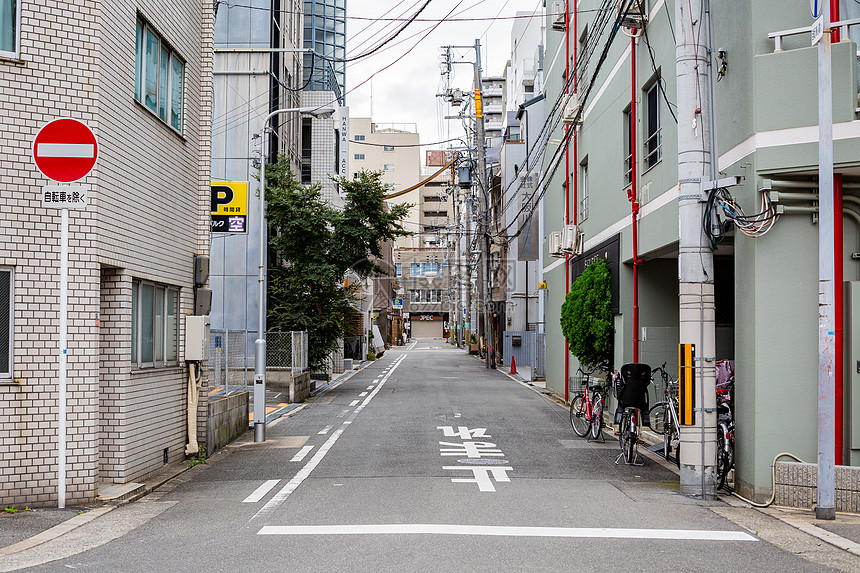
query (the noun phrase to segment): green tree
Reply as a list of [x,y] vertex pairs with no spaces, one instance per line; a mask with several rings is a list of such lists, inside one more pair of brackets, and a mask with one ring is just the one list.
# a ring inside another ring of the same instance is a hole
[[343,211],[333,209],[323,198],[318,185],[306,186],[296,181],[286,157],[281,156],[277,162],[266,166],[267,219],[270,226],[270,245],[273,255],[268,272],[269,279],[267,324],[270,330],[307,330],[309,341],[309,364],[312,369],[322,369],[327,356],[337,348],[339,339],[347,334],[353,320],[356,287],[345,285],[344,277],[350,270],[363,277],[383,271],[372,258],[381,254],[380,243],[408,234],[398,222],[407,214],[410,205],[399,205],[388,210],[383,200],[385,190],[381,182],[381,172],[360,172],[354,180],[337,179],[346,199]]
[[592,367],[604,362],[611,362],[613,328],[612,323],[610,279],[610,273],[605,261],[599,259],[587,267],[573,284],[562,305],[560,319],[562,331],[569,345],[570,351],[585,367]]

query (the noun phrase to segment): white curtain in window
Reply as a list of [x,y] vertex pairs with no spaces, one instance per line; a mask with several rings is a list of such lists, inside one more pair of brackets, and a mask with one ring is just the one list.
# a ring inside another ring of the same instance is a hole
[[16,49],[16,0],[0,0],[0,51],[14,52]]

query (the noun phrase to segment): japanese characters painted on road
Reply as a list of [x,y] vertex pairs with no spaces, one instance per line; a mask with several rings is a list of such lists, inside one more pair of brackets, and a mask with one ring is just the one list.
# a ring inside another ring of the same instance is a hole
[[39,131],[33,141],[33,158],[38,169],[48,178],[54,181],[65,183],[77,181],[85,177],[95,167],[99,148],[95,135],[86,124],[78,120],[67,118],[58,118],[44,125]]
[[247,233],[248,193],[248,182],[211,182],[211,231],[219,233]]

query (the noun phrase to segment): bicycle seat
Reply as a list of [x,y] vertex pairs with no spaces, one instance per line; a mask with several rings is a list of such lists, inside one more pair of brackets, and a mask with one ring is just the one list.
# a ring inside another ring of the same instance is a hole
[[623,386],[619,394],[619,402],[616,414],[617,423],[620,423],[620,416],[624,409],[628,407],[640,408],[645,423],[649,424],[648,386],[651,382],[651,369],[649,365],[640,363],[629,363],[621,366],[620,371],[621,381]]

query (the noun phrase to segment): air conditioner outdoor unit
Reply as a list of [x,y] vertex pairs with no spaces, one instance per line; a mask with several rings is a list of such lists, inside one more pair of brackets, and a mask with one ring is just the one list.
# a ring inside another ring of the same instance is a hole
[[[647,16],[645,12],[643,0],[618,0],[617,7],[617,12],[622,18],[621,24],[623,27],[639,29],[643,28],[645,24]],[[626,17],[624,15],[626,11]]]
[[583,248],[583,235],[575,225],[564,225],[561,236],[561,252],[568,253],[574,255],[578,255],[582,254]]
[[548,237],[548,241],[549,251],[550,256],[561,258],[565,257],[565,253],[561,251],[561,247],[562,233],[559,231],[549,233]]
[[561,1],[557,1],[552,4],[551,14],[552,16],[552,30],[565,31],[565,3]]
[[563,123],[567,125],[571,125],[575,123],[580,124],[583,122],[581,116],[577,118],[580,108],[580,103],[578,95],[575,93],[571,93],[567,103],[565,106],[563,114]]

